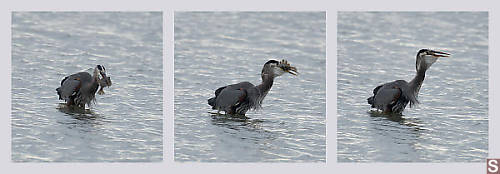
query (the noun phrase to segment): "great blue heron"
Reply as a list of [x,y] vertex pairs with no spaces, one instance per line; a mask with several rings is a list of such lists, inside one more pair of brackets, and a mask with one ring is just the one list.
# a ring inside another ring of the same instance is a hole
[[[67,106],[76,106],[81,108],[85,108],[86,103],[89,107],[92,101],[95,101],[95,94],[99,86],[101,87],[98,93],[100,95],[104,94],[103,87],[107,87],[111,86],[111,82],[110,78],[106,76],[106,72],[105,67],[101,65],[97,65],[94,69],[92,77],[89,72],[81,72],[65,77],[61,82],[61,86],[58,88],[56,90],[60,100],[65,100]],[[99,75],[102,77],[100,79]]]
[[451,54],[427,49],[422,49],[417,53],[416,60],[416,75],[409,83],[403,80],[397,80],[393,82],[383,84],[376,87],[373,91],[373,96],[367,99],[372,108],[376,108],[383,111],[385,113],[392,113],[401,114],[405,108],[408,103],[410,103],[410,107],[420,102],[417,99],[419,91],[423,82],[425,75],[426,70],[429,69],[432,64],[436,62],[439,57],[447,57]]
[[222,87],[218,88],[215,92],[215,97],[208,99],[208,103],[214,110],[223,111],[227,114],[236,115],[244,115],[250,109],[256,109],[260,108],[262,101],[267,94],[271,88],[273,84],[274,78],[282,75],[287,72],[293,75],[297,75],[298,73],[296,67],[291,66],[285,59],[279,62],[276,60],[270,60],[264,64],[261,74],[262,82],[260,85],[255,86],[249,82],[243,82]]

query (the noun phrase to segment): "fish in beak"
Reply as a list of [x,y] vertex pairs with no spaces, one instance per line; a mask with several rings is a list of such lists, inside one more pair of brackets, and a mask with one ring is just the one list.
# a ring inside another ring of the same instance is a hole
[[279,66],[282,70],[289,73],[293,75],[298,75],[298,73],[297,68],[290,65],[287,61],[287,60],[284,59],[280,61]]
[[104,67],[105,66],[98,65],[99,73],[100,74],[102,78],[100,79],[98,79],[98,84],[100,87],[99,91],[98,89],[98,94],[101,95],[105,94],[103,90],[104,87],[108,87],[112,85],[112,83],[110,79],[111,78],[106,75],[106,71]]

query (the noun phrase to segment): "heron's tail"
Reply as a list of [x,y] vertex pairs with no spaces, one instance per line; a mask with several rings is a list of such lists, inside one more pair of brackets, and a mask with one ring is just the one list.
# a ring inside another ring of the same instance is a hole
[[374,96],[371,96],[373,97],[369,97],[367,100],[369,105],[370,104],[372,107],[373,109],[374,107],[374,101],[373,100]]
[[215,107],[216,97],[214,97],[209,99],[208,100],[208,104],[213,107],[212,108],[213,110]]
[[59,100],[63,100],[61,96],[60,87],[56,88],[57,93],[59,97]]

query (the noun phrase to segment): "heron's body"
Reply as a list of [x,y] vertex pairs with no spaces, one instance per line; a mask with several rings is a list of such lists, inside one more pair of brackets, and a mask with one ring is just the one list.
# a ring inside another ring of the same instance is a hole
[[261,84],[256,86],[249,82],[243,82],[222,87],[218,88],[215,92],[215,97],[208,99],[208,103],[214,110],[223,111],[227,114],[232,114],[245,115],[248,110],[252,109],[256,109],[260,108],[263,100],[272,87],[275,77],[281,76],[284,72],[288,72],[295,75],[297,73],[295,67],[291,67],[286,61],[279,62],[275,60],[269,60],[264,66],[261,74],[262,82]]
[[[58,88],[56,90],[60,100],[64,100],[68,106],[72,106],[85,107],[85,105],[90,106],[95,100],[95,94],[97,91],[99,86],[101,86],[101,91],[103,86],[110,86],[111,84],[110,78],[105,76],[105,70],[103,66],[98,65],[94,71],[94,76],[87,72],[81,72],[65,77],[61,82],[61,86]],[[103,77],[103,81],[99,78],[99,74]]]
[[[384,84],[377,87],[373,91],[374,96],[368,98],[368,103],[372,105],[372,108],[376,108],[382,110],[383,112],[400,113],[404,110],[408,103],[411,101],[411,105],[419,102],[413,96],[405,95],[409,93],[403,90],[408,90],[409,86],[407,82],[403,80],[396,80],[396,81]],[[415,100],[410,100],[411,97]]]
[[[222,87],[216,90],[215,97],[209,99],[209,103],[212,107],[212,109],[224,111],[229,114],[239,114],[243,115],[250,109],[257,109],[262,101],[254,100],[249,100],[249,98],[260,98],[260,92],[256,89],[254,85],[249,82],[243,82],[234,84]],[[255,97],[248,97],[253,96]]]
[[398,80],[380,85],[376,87],[373,91],[373,95],[367,99],[372,108],[375,108],[381,110],[385,113],[394,113],[401,114],[404,110],[408,103],[410,103],[410,107],[420,102],[417,99],[419,91],[424,80],[426,72],[435,61],[440,57],[447,57],[450,54],[426,49],[423,49],[418,52],[417,56],[416,67],[417,72],[415,77],[409,82],[402,80]]

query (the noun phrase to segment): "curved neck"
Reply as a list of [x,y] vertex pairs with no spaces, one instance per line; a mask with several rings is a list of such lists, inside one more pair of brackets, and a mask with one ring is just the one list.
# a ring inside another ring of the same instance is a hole
[[92,78],[92,82],[98,82],[100,80],[99,77],[99,73],[97,69],[98,68],[94,69],[93,75]]
[[261,78],[262,76],[262,83],[256,87],[260,90],[262,96],[268,95],[267,94],[268,92],[271,88],[273,84],[274,78],[274,77],[266,73],[262,73]]
[[417,68],[417,72],[414,78],[410,81],[409,86],[410,89],[413,93],[414,91],[415,96],[417,96],[422,85],[425,77],[425,73],[427,69],[428,68],[422,67],[418,69]]

